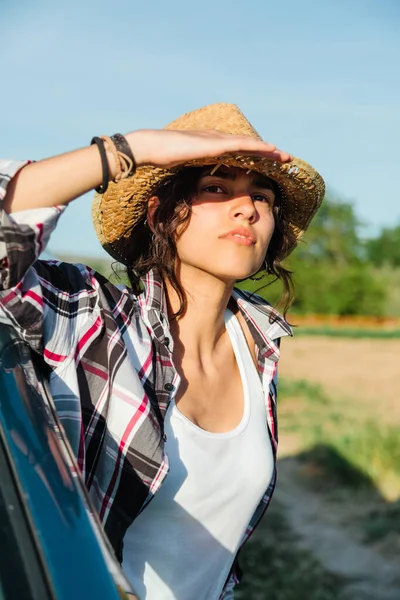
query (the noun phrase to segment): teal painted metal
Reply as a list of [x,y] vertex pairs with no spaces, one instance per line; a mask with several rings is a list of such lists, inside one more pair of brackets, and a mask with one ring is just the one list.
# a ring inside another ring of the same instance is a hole
[[117,584],[126,589],[126,583],[116,563],[109,552],[107,546],[94,518],[75,465],[71,461],[54,417],[51,405],[26,345],[20,341],[9,327],[0,324],[0,424],[18,480],[24,502],[32,527],[32,532],[57,600],[76,600],[94,598],[121,600],[122,595],[118,590]]

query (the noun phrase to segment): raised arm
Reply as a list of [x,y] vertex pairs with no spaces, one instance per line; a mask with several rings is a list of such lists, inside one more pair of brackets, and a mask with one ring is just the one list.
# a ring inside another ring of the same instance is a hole
[[[19,171],[9,184],[3,204],[4,210],[8,213],[35,208],[64,205],[100,185],[102,181],[102,171],[99,151],[96,146],[89,146],[71,152],[29,164]],[[274,145],[248,137],[227,135],[212,131],[139,130],[125,135],[134,156],[137,166],[148,165],[167,167],[191,160],[222,155],[230,153],[245,153],[267,157],[286,162],[292,159],[288,153],[278,150]],[[107,152],[111,180],[115,177],[116,167],[112,152]]]

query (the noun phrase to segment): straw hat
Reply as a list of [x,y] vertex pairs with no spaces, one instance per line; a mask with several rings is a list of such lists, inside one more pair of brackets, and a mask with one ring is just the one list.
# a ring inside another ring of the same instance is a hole
[[[95,230],[102,245],[109,254],[122,263],[129,263],[129,249],[134,241],[134,231],[136,226],[146,218],[147,203],[153,191],[163,179],[188,166],[202,166],[218,164],[255,171],[270,178],[276,182],[282,194],[283,205],[282,209],[296,240],[301,237],[321,203],[324,196],[325,188],[323,179],[310,165],[296,157],[289,163],[282,163],[265,158],[237,155],[226,155],[218,157],[196,160],[168,169],[150,166],[138,167],[134,176],[109,185],[105,195],[96,194],[93,202],[92,213]],[[206,129],[261,139],[255,130],[236,105],[223,103],[209,105],[185,114],[165,127],[165,129],[183,130]],[[295,242],[287,254],[296,246]]]

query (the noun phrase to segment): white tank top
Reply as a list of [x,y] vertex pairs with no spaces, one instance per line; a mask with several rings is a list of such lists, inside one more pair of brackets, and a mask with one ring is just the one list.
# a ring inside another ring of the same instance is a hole
[[273,472],[273,455],[268,431],[262,386],[243,333],[235,316],[227,309],[225,320],[240,372],[244,395],[244,409],[242,418],[237,427],[226,433],[211,433],[200,428],[183,415],[172,399],[165,417],[166,449],[169,460],[170,470],[160,490],[128,529],[124,541],[123,569],[141,600],[218,600],[243,536],[256,508],[271,480]]

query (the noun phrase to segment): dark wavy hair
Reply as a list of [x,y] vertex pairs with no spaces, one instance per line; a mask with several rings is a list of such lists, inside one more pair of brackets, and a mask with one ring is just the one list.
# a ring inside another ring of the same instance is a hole
[[[175,317],[184,314],[187,304],[186,294],[178,279],[176,270],[177,256],[176,238],[178,229],[181,234],[189,224],[192,202],[196,196],[198,182],[203,175],[209,172],[212,167],[188,167],[165,179],[151,194],[161,199],[154,215],[152,232],[144,219],[135,229],[130,255],[130,263],[125,270],[135,293],[141,293],[141,279],[150,269],[156,269],[164,280],[168,280],[177,294],[180,301],[180,307]],[[283,290],[277,306],[282,308],[285,316],[294,298],[294,286],[290,271],[280,264],[295,241],[284,214],[284,205],[281,192],[276,182],[265,177],[267,187],[271,187],[275,194],[274,211],[275,227],[266,255],[264,263],[259,272],[253,275],[254,280],[262,279],[265,274],[274,277],[265,286],[278,279],[282,281]]]

